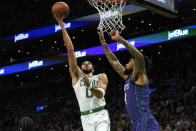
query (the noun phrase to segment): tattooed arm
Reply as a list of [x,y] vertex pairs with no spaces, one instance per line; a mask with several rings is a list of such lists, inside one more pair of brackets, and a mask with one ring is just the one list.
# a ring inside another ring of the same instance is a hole
[[136,74],[134,75],[140,75],[145,74],[146,76],[146,72],[144,58],[141,52],[131,44],[124,39],[124,38],[120,36],[118,32],[113,30],[111,33],[111,39],[122,43],[127,49],[130,53],[135,59],[135,64],[136,68],[135,72]]
[[106,54],[106,57],[111,65],[112,65],[113,69],[124,79],[127,79],[128,76],[124,74],[124,70],[126,70],[124,68],[117,58],[111,51],[107,45],[106,42],[103,42],[102,46],[103,46],[105,54]]
[[127,79],[128,76],[124,74],[124,70],[125,70],[124,68],[117,58],[111,51],[107,45],[104,39],[104,37],[102,29],[100,29],[99,33],[98,31],[100,41],[103,47],[104,51],[106,55],[106,57],[113,68],[123,79]]

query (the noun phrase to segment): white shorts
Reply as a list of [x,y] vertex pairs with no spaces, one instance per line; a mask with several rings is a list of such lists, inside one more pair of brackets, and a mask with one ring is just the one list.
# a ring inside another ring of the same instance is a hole
[[81,118],[83,129],[83,131],[110,131],[110,122],[109,115],[107,110],[103,110],[101,111],[87,115],[82,115]]

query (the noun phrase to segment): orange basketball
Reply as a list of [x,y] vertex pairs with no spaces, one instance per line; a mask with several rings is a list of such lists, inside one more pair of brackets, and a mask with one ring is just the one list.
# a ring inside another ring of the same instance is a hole
[[64,2],[56,2],[52,7],[52,13],[54,17],[54,19],[57,15],[58,14],[63,15],[64,20],[67,16],[68,17],[70,10],[68,5]]

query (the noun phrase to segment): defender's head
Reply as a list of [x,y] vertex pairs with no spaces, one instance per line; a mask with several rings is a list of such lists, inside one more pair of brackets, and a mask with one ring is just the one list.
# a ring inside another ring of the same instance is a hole
[[[126,75],[130,75],[135,69],[135,58],[133,57],[132,56],[127,64],[126,64],[124,68],[125,68],[124,74]],[[146,56],[142,56],[144,57],[145,65],[146,72],[148,72],[151,66],[151,62],[152,63],[150,59]]]
[[94,71],[94,67],[93,64],[89,61],[84,61],[81,66],[81,71],[82,69],[83,73],[88,74],[92,73],[93,75]]

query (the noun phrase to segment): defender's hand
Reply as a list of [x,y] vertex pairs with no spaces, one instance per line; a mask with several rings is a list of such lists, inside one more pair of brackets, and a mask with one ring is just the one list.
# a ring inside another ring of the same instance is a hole
[[100,43],[103,45],[103,44],[107,44],[105,42],[103,31],[103,30],[102,26],[101,26],[98,32],[97,32],[99,36]]
[[117,30],[112,30],[110,34],[112,40],[116,41],[120,41],[121,37],[118,32]]

